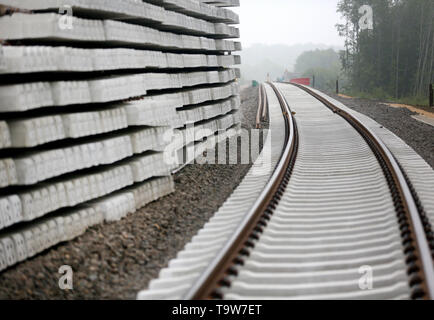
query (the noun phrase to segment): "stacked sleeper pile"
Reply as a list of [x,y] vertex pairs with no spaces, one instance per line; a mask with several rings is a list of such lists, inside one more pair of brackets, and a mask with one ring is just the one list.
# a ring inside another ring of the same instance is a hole
[[13,14],[0,17],[0,147],[0,271],[59,243],[81,235],[90,227],[105,221],[116,221],[175,190],[170,171],[179,166],[185,152],[192,144],[197,146],[192,156],[198,156],[213,144],[237,132],[240,121],[238,111],[240,104],[238,82],[239,70],[230,67],[240,64],[240,57],[231,53],[241,50],[240,43],[232,40],[239,37],[239,30],[232,25],[239,23],[238,16],[224,6],[238,5],[233,1],[165,0],[67,0],[0,0],[0,5],[13,7]]

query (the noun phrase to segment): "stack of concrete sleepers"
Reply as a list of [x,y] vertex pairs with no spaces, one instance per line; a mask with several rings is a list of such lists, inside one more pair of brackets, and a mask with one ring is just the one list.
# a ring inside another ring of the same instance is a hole
[[238,108],[240,104],[238,84],[239,70],[230,68],[240,63],[239,56],[230,54],[242,48],[234,39],[239,37],[237,14],[223,7],[196,0],[163,0],[159,1],[121,0],[116,1],[100,0],[1,0],[0,32],[0,271],[59,243],[81,235],[91,226],[107,221],[116,221],[175,190],[170,172],[180,164],[180,151],[192,144],[200,144],[207,136],[218,142],[215,132],[234,133],[239,124]]

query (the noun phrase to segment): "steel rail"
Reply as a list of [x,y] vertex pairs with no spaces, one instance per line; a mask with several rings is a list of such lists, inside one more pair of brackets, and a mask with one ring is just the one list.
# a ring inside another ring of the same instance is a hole
[[267,120],[268,108],[268,98],[265,91],[265,88],[263,88],[264,92],[264,96],[265,100],[263,105],[262,114],[262,121],[266,121]]
[[258,93],[258,108],[256,118],[256,129],[260,129],[261,127],[261,116],[263,111],[264,105],[264,100],[266,95],[264,95],[263,85],[262,84],[259,86]]
[[434,299],[434,267],[433,260],[428,241],[428,236],[425,232],[421,217],[404,173],[395,158],[385,144],[377,136],[373,131],[365,126],[354,116],[342,109],[338,107],[314,91],[305,86],[297,84],[292,84],[311,95],[333,111],[341,116],[351,124],[362,136],[368,143],[373,150],[384,162],[384,166],[386,177],[388,177],[388,170],[391,175],[389,181],[389,186],[394,197],[397,212],[402,233],[403,243],[409,267],[408,272],[413,277],[409,280],[413,286],[413,298]]
[[[321,102],[335,113],[344,118],[361,136],[367,143],[376,157],[385,176],[392,198],[400,229],[402,247],[406,258],[408,280],[411,291],[411,299],[434,299],[434,268],[427,235],[417,205],[407,179],[399,164],[390,151],[374,132],[365,126],[353,115],[338,107],[308,87],[295,85],[305,91]],[[236,266],[243,264],[245,256],[249,256],[249,248],[254,247],[253,240],[258,240],[281,198],[289,181],[298,148],[297,124],[291,114],[285,98],[275,86],[270,84],[279,100],[286,122],[286,140],[283,154],[275,171],[261,195],[245,217],[233,235],[185,297],[187,299],[198,299],[223,298],[220,288],[230,286],[232,280],[227,276],[236,276],[238,272]]]
[[285,121],[285,141],[284,148],[279,162],[272,176],[261,194],[255,203],[246,215],[237,229],[219,253],[184,297],[187,300],[200,300],[214,298],[221,298],[218,292],[218,288],[225,283],[226,276],[236,274],[236,269],[232,266],[240,262],[238,256],[247,254],[245,248],[254,246],[250,239],[258,239],[258,233],[262,231],[260,225],[264,226],[270,215],[283,194],[284,189],[289,180],[290,169],[295,160],[297,149],[298,136],[297,132],[296,123],[284,98],[280,92],[274,85],[270,83],[279,101]]

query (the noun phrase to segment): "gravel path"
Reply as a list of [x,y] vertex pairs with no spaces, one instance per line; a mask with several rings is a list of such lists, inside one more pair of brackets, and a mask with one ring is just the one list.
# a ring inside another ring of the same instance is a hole
[[[92,228],[84,235],[70,242],[62,244],[43,253],[0,274],[0,299],[135,299],[137,292],[147,287],[150,280],[158,276],[159,271],[181,250],[224,202],[238,185],[249,169],[251,165],[189,165],[175,175],[176,192],[149,205],[145,208],[116,223],[105,224]],[[248,129],[254,128],[258,101],[257,89],[248,88],[242,92],[242,127]],[[74,272],[73,279],[74,289],[70,291],[60,290],[58,284],[60,275],[57,270],[63,265],[70,265]]]
[[[343,103],[347,106],[370,117],[391,131],[402,139],[418,153],[429,164],[434,168],[434,127],[416,120],[411,117],[413,115],[417,115],[417,114],[405,108],[395,108],[384,105],[382,102],[355,98],[348,99],[336,95],[328,93],[329,95]],[[434,109],[430,110],[424,110],[434,112]]]

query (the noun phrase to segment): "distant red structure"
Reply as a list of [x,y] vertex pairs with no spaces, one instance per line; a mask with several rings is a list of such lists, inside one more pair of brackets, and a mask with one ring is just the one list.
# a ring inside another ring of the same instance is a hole
[[310,84],[310,78],[294,78],[296,79],[291,79],[290,82],[293,83],[304,85],[305,85],[309,86]]

